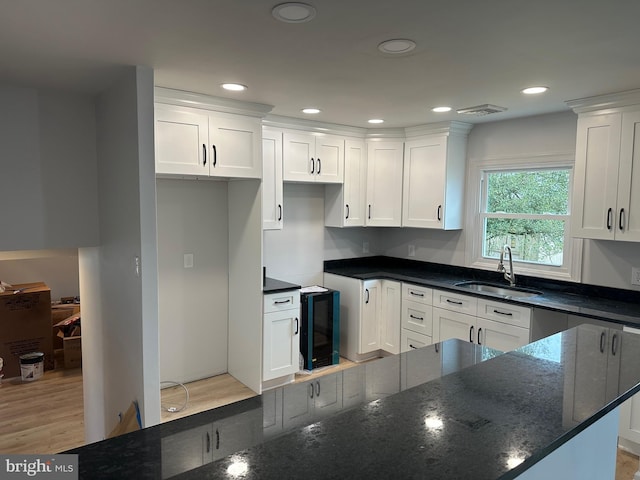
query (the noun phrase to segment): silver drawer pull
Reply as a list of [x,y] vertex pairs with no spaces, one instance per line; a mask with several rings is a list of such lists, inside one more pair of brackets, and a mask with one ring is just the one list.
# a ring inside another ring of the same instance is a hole
[[460,305],[460,306],[463,305],[463,302],[459,301],[454,301],[450,299],[446,299],[446,302],[449,303],[453,304]]
[[424,317],[414,316],[416,315],[410,314],[410,318],[422,321],[424,321]]
[[512,316],[513,314],[514,313],[508,312],[503,312],[496,309],[493,309],[494,313],[507,316]]
[[414,296],[422,297],[426,296],[422,293],[419,293],[412,291],[409,292],[409,293]]

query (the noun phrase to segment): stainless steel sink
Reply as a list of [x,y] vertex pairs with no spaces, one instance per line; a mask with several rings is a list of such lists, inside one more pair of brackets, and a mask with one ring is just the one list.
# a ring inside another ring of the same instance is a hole
[[524,298],[541,295],[544,293],[533,289],[525,288],[504,286],[502,285],[477,281],[466,281],[457,283],[454,285],[457,286],[467,288],[474,291],[499,295],[506,297],[517,298]]

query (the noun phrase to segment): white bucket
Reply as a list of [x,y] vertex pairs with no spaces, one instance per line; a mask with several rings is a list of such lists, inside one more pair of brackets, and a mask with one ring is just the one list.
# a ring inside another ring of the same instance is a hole
[[44,359],[44,353],[40,352],[33,352],[25,354],[19,356],[21,368],[21,373],[22,381],[35,381],[43,375]]

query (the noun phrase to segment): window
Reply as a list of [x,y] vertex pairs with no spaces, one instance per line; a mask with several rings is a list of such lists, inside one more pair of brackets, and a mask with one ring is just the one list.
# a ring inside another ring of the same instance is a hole
[[570,169],[548,169],[544,170],[500,171],[484,172],[482,199],[483,208],[481,214],[483,229],[482,235],[483,258],[498,258],[505,245],[510,245],[514,261],[518,261],[544,265],[562,266],[564,262],[565,239],[568,240]]
[[572,162],[558,159],[549,159],[545,161],[527,162],[525,158],[512,161],[505,160],[493,163],[481,162],[470,173],[471,189],[476,195],[472,198],[467,223],[472,232],[467,241],[473,242],[469,250],[468,264],[472,267],[495,270],[501,253],[507,244],[511,249],[516,273],[534,276],[579,281],[580,269],[581,241],[572,238],[570,230]]

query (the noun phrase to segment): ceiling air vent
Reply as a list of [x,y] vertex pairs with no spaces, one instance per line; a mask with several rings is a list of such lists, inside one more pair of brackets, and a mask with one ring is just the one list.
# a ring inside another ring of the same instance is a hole
[[475,115],[479,116],[502,112],[506,111],[507,108],[489,104],[480,105],[457,110],[457,113],[462,114],[471,115]]

